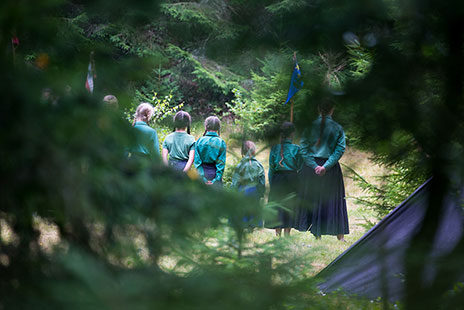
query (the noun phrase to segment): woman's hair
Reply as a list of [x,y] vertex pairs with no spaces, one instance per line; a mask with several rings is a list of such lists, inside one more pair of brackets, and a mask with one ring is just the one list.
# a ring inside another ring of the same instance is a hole
[[209,131],[217,131],[220,136],[220,125],[221,123],[218,117],[214,116],[210,116],[206,118],[204,123],[205,129],[204,135]]
[[280,129],[281,135],[281,161],[280,159],[279,164],[282,168],[283,166],[282,162],[284,161],[284,139],[286,139],[290,137],[295,131],[295,127],[293,123],[287,121],[283,123]]
[[321,123],[319,137],[316,143],[317,148],[320,144],[325,125],[326,116],[331,112],[334,107],[334,103],[331,99],[325,98],[318,104],[318,108],[322,118]]
[[152,105],[148,103],[144,102],[139,105],[136,110],[135,117],[133,125],[135,125],[135,122],[139,120],[143,121],[147,123],[152,117],[154,113],[154,109]]
[[256,146],[254,142],[248,140],[243,143],[241,151],[243,157],[244,156],[254,156],[256,153]]
[[175,129],[187,128],[187,133],[190,134],[191,121],[191,117],[188,112],[182,111],[178,111],[173,118],[174,127],[173,131],[177,130]]

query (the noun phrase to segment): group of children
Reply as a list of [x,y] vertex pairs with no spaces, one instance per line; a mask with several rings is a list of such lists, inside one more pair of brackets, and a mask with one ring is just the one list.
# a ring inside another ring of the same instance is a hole
[[[285,235],[289,235],[292,228],[302,231],[310,231],[319,239],[324,235],[336,235],[339,240],[344,241],[344,235],[349,233],[343,178],[338,161],[345,151],[345,136],[342,127],[331,118],[334,108],[331,100],[325,100],[319,106],[320,117],[311,124],[302,134],[300,146],[292,143],[295,127],[291,122],[285,122],[281,127],[280,143],[272,147],[270,152],[268,177],[270,185],[269,201],[274,201],[278,206],[278,219],[265,227],[276,229],[276,235],[280,236],[283,229]],[[163,141],[161,156],[164,163],[176,170],[187,172],[194,165],[201,179],[208,185],[221,185],[226,161],[226,143],[220,136],[220,119],[215,116],[208,116],[204,122],[205,130],[204,135],[197,140],[190,134],[191,118],[186,111],[178,111],[174,117],[174,130]],[[235,169],[232,179],[232,186],[250,198],[259,201],[265,192],[265,172],[262,164],[255,158],[256,146],[252,141],[245,141],[242,147],[242,159]],[[143,103],[138,106],[133,126],[136,132],[137,140],[132,152],[137,155],[159,158],[159,148],[157,132],[147,124],[153,115],[153,107],[147,103]]]

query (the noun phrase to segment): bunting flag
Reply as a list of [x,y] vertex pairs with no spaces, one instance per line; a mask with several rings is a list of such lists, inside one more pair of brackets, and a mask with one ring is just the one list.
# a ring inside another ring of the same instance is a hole
[[18,46],[19,44],[19,38],[15,36],[15,37],[12,38],[12,43],[14,47]]
[[298,63],[295,57],[295,64],[291,79],[291,81],[287,97],[285,104],[289,103],[288,102],[295,94],[297,92],[303,87],[303,82],[301,78],[301,72]]
[[94,84],[92,70],[92,62],[89,62],[88,70],[87,75],[85,86],[87,90],[91,93],[93,93],[94,88]]
[[13,64],[15,64],[16,52],[16,50],[19,45],[19,38],[17,36],[13,36],[11,39],[12,45]]
[[87,76],[85,86],[88,91],[92,94],[93,94],[94,88],[94,78],[96,78],[94,61],[93,56],[93,52],[91,52],[90,56],[90,60],[89,62]]

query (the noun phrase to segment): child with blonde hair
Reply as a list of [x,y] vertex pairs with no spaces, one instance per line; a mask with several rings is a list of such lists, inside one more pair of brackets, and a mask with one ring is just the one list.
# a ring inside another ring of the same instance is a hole
[[[245,141],[242,146],[242,159],[235,169],[232,179],[232,187],[235,188],[249,198],[253,203],[258,204],[265,192],[265,172],[262,164],[255,158],[256,152],[256,145],[251,141]],[[252,221],[253,217],[245,215],[244,222],[248,223]]]
[[264,197],[265,185],[265,174],[263,166],[255,157],[256,151],[256,145],[251,141],[244,141],[242,148],[242,159],[235,169],[232,179],[232,187],[236,188],[240,191],[246,194],[251,194],[255,195],[259,198]]
[[155,129],[151,128],[148,124],[152,117],[154,113],[154,109],[152,105],[148,103],[141,103],[136,110],[135,117],[133,125],[135,132],[136,138],[136,142],[132,150],[132,154],[144,156],[152,158],[156,158],[160,156],[159,149],[159,145],[157,133]]

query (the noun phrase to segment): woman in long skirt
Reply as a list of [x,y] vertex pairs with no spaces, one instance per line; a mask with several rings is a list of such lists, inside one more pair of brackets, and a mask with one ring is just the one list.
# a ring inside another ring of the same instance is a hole
[[282,206],[278,209],[278,221],[268,228],[274,228],[276,232],[276,236],[280,236],[283,228],[285,235],[290,235],[291,228],[294,226],[294,222],[299,220],[295,218],[296,197],[290,197],[297,192],[298,184],[298,170],[300,170],[302,165],[302,159],[300,153],[300,149],[298,145],[291,143],[295,129],[294,125],[289,122],[284,122],[281,128],[281,143],[272,147],[269,158],[269,178],[270,186],[269,201],[273,201],[278,203]]
[[331,100],[326,99],[319,104],[319,110],[320,114],[319,118],[312,122],[311,126],[303,132],[300,143],[302,154],[305,164],[302,173],[301,204],[301,211],[306,210],[308,214],[309,229],[318,240],[323,235],[336,235],[339,241],[344,241],[344,235],[349,233],[348,220],[342,171],[338,162],[344,153],[346,145],[345,140],[345,135],[342,126],[335,122],[331,117],[334,110],[334,106]]

